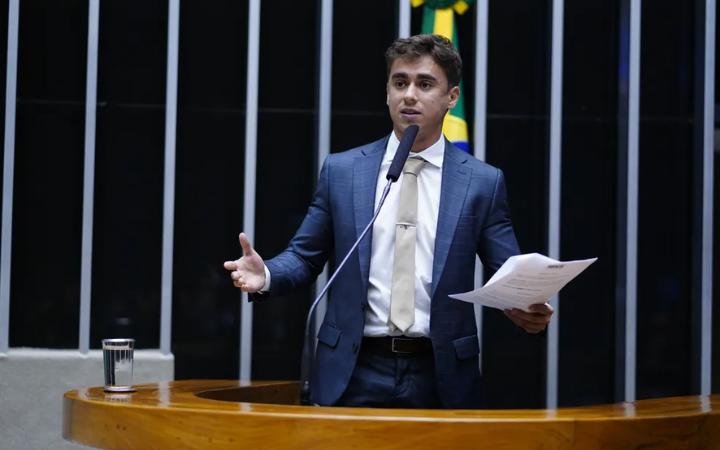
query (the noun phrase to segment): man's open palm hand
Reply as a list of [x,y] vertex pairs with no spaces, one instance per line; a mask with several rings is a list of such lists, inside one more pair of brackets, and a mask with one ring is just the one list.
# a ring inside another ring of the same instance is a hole
[[233,261],[225,261],[224,268],[231,272],[231,278],[234,286],[239,288],[243,291],[252,293],[260,291],[263,287],[265,283],[265,279],[264,262],[258,253],[254,250],[247,237],[244,233],[240,233],[239,237],[239,241],[243,251],[243,255],[240,259]]

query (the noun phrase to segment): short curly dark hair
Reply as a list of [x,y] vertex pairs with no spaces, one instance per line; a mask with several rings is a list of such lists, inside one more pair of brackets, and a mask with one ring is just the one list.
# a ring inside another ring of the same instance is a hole
[[394,41],[387,50],[385,54],[387,69],[387,75],[389,76],[392,65],[397,59],[402,58],[415,59],[427,55],[431,56],[435,62],[442,68],[448,80],[449,88],[451,88],[459,85],[462,75],[462,61],[457,49],[453,46],[452,42],[443,36],[431,34],[422,34],[404,38],[399,38]]

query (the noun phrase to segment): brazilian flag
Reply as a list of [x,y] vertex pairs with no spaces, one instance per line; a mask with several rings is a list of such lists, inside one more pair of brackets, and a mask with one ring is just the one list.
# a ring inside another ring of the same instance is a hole
[[[473,0],[411,0],[413,8],[424,5],[423,10],[422,33],[441,35],[451,40],[454,46],[458,49],[458,36],[454,17],[454,13],[462,14],[466,11]],[[469,143],[468,130],[465,113],[463,94],[464,90],[461,81],[459,98],[455,107],[447,113],[443,125],[443,133],[451,142],[464,151],[469,152]]]

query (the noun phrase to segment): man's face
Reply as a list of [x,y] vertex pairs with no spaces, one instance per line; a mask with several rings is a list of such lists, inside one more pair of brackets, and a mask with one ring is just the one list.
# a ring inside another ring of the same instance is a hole
[[420,131],[413,149],[424,149],[439,139],[442,128],[443,120],[447,110],[455,106],[459,93],[457,85],[449,90],[447,77],[443,71],[428,54],[414,59],[400,58],[394,61],[391,67],[387,87],[387,97],[386,101],[396,134],[401,137],[408,126],[412,124],[419,125]]

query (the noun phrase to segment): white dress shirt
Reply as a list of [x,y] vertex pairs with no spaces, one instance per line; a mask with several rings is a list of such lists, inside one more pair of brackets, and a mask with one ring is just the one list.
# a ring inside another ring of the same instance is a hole
[[[371,337],[393,335],[403,335],[415,337],[429,336],[431,289],[435,238],[437,225],[445,144],[442,134],[439,140],[423,151],[410,154],[410,157],[420,157],[427,162],[419,173],[417,179],[418,196],[415,265],[415,319],[413,325],[404,333],[397,329],[391,330],[388,324],[391,298],[392,275],[394,256],[396,220],[400,190],[403,179],[402,174],[390,191],[383,207],[373,227],[371,256],[369,272],[368,305],[365,315],[364,336]],[[386,175],[399,144],[397,137],[392,133],[389,139],[377,181],[375,203],[376,209],[386,182]]]

